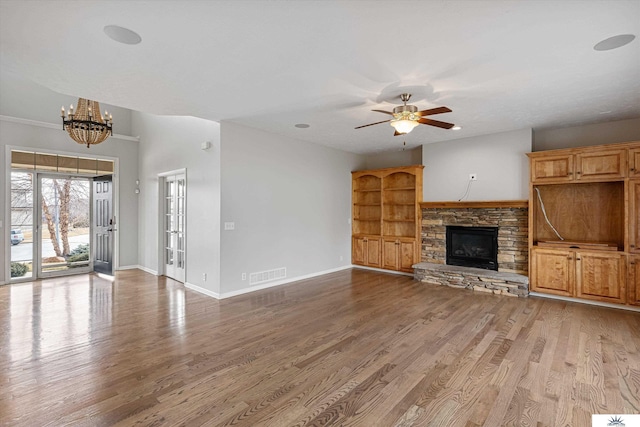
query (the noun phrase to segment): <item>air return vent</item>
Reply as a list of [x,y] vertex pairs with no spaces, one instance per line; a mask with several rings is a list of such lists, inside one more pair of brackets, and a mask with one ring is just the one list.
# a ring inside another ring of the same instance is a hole
[[249,285],[255,285],[263,283],[269,282],[280,279],[286,278],[286,268],[282,267],[284,268],[279,268],[262,272],[250,273],[249,281]]

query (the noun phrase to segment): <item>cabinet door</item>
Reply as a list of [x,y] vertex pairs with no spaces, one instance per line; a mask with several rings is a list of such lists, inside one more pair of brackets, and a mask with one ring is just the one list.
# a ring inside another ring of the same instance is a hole
[[409,272],[413,272],[413,265],[420,261],[415,259],[416,249],[416,241],[412,240],[402,241],[401,239],[399,246],[399,269],[403,271]]
[[387,269],[396,270],[398,269],[398,262],[399,242],[395,239],[383,239],[383,268]]
[[571,251],[540,249],[532,249],[531,254],[531,262],[530,283],[532,291],[541,292],[565,296],[573,296],[574,283],[575,279],[575,254]]
[[640,178],[640,148],[629,149],[629,177],[634,178]]
[[629,180],[629,224],[630,252],[640,254],[640,180]]
[[582,298],[617,303],[624,303],[626,300],[625,291],[627,278],[626,267],[626,255],[615,253],[581,252],[576,252],[576,279],[577,289],[576,296]]
[[629,298],[628,303],[635,305],[640,305],[640,256],[629,256],[629,277],[628,284],[629,294]]
[[365,265],[365,257],[366,253],[365,249],[366,245],[366,238],[360,237],[352,237],[352,263],[354,264]]
[[576,179],[582,181],[599,181],[611,179],[620,179],[625,177],[627,173],[627,151],[624,149],[617,149],[619,150],[599,151],[591,153],[581,153],[576,155]]
[[367,238],[366,247],[366,265],[373,267],[381,267],[381,240],[378,238]]
[[532,183],[561,182],[572,181],[574,178],[573,174],[574,168],[574,156],[568,153],[567,155],[532,158],[531,165],[531,177]]

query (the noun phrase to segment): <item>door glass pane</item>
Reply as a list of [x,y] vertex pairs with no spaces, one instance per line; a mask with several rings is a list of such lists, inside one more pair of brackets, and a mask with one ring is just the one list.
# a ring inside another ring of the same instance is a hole
[[90,181],[83,178],[61,177],[54,178],[42,177],[40,181],[41,189],[41,202],[42,214],[40,231],[41,265],[41,271],[45,273],[66,271],[89,266],[90,250],[89,246],[90,236]]
[[11,171],[11,187],[10,192],[11,202],[10,226],[11,262],[11,279],[17,279],[33,277],[33,231],[34,209],[33,203],[34,183],[34,174],[26,172],[19,172]]

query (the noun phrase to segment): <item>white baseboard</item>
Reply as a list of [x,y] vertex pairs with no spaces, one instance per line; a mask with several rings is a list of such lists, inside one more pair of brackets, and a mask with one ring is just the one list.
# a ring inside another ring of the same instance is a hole
[[187,282],[185,282],[184,285],[187,288],[203,294],[212,297],[216,299],[221,299],[220,294]]
[[390,270],[383,269],[365,266],[359,265],[352,265],[353,268],[369,270],[378,272],[387,273],[412,277],[414,277],[414,274],[405,272]]
[[116,270],[120,271],[123,270],[138,269],[144,271],[153,275],[158,276],[158,272],[156,271],[140,265],[130,265],[126,266],[121,266]]
[[629,306],[627,305],[609,303],[605,302],[595,301],[577,298],[554,295],[535,292],[530,292],[529,295],[532,296],[545,298],[565,301],[578,303],[599,306],[610,308],[627,310],[629,311],[640,312],[640,307]]
[[274,287],[323,275],[352,268],[351,264],[340,267],[309,274],[267,283],[260,285],[229,292],[219,294],[189,283],[185,283],[185,287],[212,297],[218,299],[225,299],[269,288]]

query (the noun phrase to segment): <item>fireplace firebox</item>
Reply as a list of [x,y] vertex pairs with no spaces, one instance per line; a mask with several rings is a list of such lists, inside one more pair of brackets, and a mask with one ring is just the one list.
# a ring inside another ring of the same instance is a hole
[[497,259],[498,245],[497,239],[498,235],[498,227],[477,227],[455,226],[446,226],[446,264],[453,265],[480,268],[491,270],[498,270],[498,263]]

